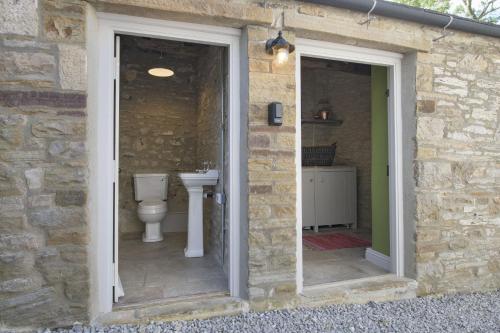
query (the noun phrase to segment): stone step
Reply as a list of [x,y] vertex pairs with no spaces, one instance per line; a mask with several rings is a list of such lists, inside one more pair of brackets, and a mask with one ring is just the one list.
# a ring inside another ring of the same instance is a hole
[[231,297],[226,293],[215,293],[213,294],[174,298],[166,300],[130,305],[124,305],[116,306],[112,312],[100,316],[96,319],[96,323],[103,325],[141,323],[146,323],[153,320],[158,321],[201,319],[216,316],[234,315],[248,311],[248,303],[240,299]]
[[332,304],[358,303],[359,304],[366,303],[370,301],[378,302],[399,300],[412,298],[416,298],[417,285],[417,281],[407,278],[401,277],[391,274],[386,275],[333,283],[308,287],[304,287],[303,292],[300,297],[302,307],[315,307]]

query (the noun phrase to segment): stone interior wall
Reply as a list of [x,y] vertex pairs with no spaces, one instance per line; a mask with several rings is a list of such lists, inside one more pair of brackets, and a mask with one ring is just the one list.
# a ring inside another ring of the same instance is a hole
[[341,63],[336,61],[307,58],[303,58],[301,62],[301,103],[302,119],[311,119],[318,113],[319,109],[326,106],[331,110],[330,117],[344,121],[340,126],[302,124],[302,146],[313,146],[330,145],[336,142],[337,146],[334,163],[340,165],[347,165],[356,167],[357,173],[357,206],[358,228],[371,229],[371,85],[370,66]]
[[67,326],[76,321],[88,322],[89,295],[90,285],[89,280],[87,246],[89,240],[86,205],[88,185],[87,147],[86,70],[85,20],[86,7],[82,1],[8,1],[0,1],[0,331],[16,327]]
[[[224,192],[227,182],[227,165],[228,159],[222,157],[223,147],[228,147],[227,132],[223,137],[222,128],[227,119],[223,114],[225,84],[223,71],[224,67],[225,48],[210,47],[199,60],[198,67],[198,79],[199,84],[198,95],[198,110],[196,128],[197,142],[196,158],[199,166],[206,160],[211,168],[215,168],[221,172],[223,168],[226,172],[220,179],[224,176],[224,182],[219,181],[212,190],[217,193]],[[222,211],[222,206],[216,203],[215,199],[204,200],[204,215],[205,237],[209,245],[209,249],[219,263],[225,262],[224,268],[227,272],[227,260],[222,258],[227,258],[228,233],[223,234],[226,228],[227,217],[222,225],[223,216]],[[226,253],[222,254],[223,248]]]
[[417,149],[416,164],[417,232],[417,276],[420,294],[465,292],[496,289],[500,287],[500,131],[499,123],[500,109],[500,44],[498,39],[470,36],[460,32],[433,45],[431,53],[417,53],[417,132],[416,137]]
[[[137,203],[134,198],[133,173],[167,173],[169,177],[167,205],[169,212],[187,212],[188,194],[177,174],[184,171],[193,171],[198,167],[196,159],[198,92],[197,65],[200,52],[206,47],[168,41],[127,36],[121,36],[121,43],[120,84],[119,165],[120,169],[119,204],[120,234],[127,238],[137,238],[144,230],[144,224],[137,217]],[[175,75],[167,78],[153,77],[146,72],[153,66],[158,66],[160,56],[164,58],[160,61],[174,70]]]
[[[120,110],[120,233],[123,238],[138,238],[144,229],[144,224],[137,218],[137,203],[134,198],[133,185],[133,173],[168,173],[169,177],[168,196],[167,201],[169,213],[188,212],[188,194],[177,173],[201,169],[204,161],[209,161],[214,168],[221,170],[221,126],[222,88],[220,60],[222,48],[217,47],[155,39],[148,39],[122,35]],[[222,217],[220,206],[216,204],[214,199],[205,199],[204,204],[204,226],[207,248],[215,253],[217,258],[221,258],[220,252],[222,227],[220,222]],[[160,56],[164,59],[160,61],[174,70],[175,75],[168,78],[160,78],[149,75],[146,71],[153,66],[157,66]],[[220,190],[218,185],[216,191]]]

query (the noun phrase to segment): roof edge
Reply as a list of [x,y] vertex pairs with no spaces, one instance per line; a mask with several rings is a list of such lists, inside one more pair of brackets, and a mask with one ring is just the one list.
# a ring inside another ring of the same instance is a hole
[[[500,38],[500,25],[475,21],[470,19],[458,16],[410,6],[381,0],[378,0],[377,4],[372,14],[425,24],[442,28],[450,22],[450,16],[453,16],[453,22],[447,28],[461,31],[493,37]],[[368,13],[373,6],[374,0],[299,0],[304,2],[330,6]]]

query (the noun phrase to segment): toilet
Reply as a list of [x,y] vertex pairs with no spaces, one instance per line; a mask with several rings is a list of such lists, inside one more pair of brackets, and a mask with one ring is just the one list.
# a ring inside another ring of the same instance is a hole
[[167,212],[167,204],[168,174],[134,174],[134,184],[135,200],[138,201],[138,216],[141,221],[145,223],[145,231],[142,238],[143,242],[158,242],[163,240],[162,227],[161,222],[165,219]]

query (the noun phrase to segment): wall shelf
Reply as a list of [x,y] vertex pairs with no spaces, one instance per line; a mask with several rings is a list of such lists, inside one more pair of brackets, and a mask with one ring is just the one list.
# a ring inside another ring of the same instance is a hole
[[316,119],[302,119],[301,122],[303,124],[317,124],[333,126],[338,126],[342,125],[343,121],[341,120],[334,120],[326,119],[328,120]]

